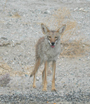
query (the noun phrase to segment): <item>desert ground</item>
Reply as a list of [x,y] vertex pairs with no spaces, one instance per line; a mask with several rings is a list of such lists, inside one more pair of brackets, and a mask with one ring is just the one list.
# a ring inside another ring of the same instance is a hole
[[[0,0],[0,104],[90,104],[90,0],[35,0]],[[57,60],[56,71],[55,81],[56,87],[57,90],[52,92],[51,90],[52,76],[51,64],[50,64],[47,77],[48,81],[47,92],[43,92],[42,89],[42,73],[44,66],[42,65],[38,71],[36,80],[37,80],[36,84],[37,88],[35,89],[32,88],[33,78],[34,77],[30,77],[30,73],[31,73],[34,67],[35,61],[35,46],[37,42],[37,41],[40,37],[44,36],[41,30],[41,23],[43,23],[47,25],[49,29],[54,30],[58,29],[59,28],[64,24],[67,26],[65,32],[62,34],[61,39],[61,53],[58,58]]]

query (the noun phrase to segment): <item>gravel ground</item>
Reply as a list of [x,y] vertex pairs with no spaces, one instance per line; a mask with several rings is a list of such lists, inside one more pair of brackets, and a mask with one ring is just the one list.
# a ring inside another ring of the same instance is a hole
[[[48,0],[50,1],[42,0],[11,0],[5,1],[1,0],[0,3],[0,74],[2,73],[1,71],[3,70],[3,74],[8,73],[8,75],[4,76],[0,76],[0,104],[38,104],[47,104],[45,103],[52,104],[90,104],[90,49],[90,0],[74,0],[76,1],[70,0]],[[89,44],[88,51],[80,57],[71,57],[73,58],[68,57],[60,56],[57,61],[56,80],[56,87],[57,91],[55,92],[51,92],[51,79],[52,75],[50,70],[48,77],[48,83],[47,92],[43,92],[42,89],[42,85],[41,74],[43,67],[42,65],[37,76],[37,88],[35,89],[32,88],[32,83],[33,79],[29,77],[30,73],[33,68],[35,61],[35,45],[38,39],[43,36],[40,25],[41,23],[46,21],[45,19],[53,14],[53,12],[60,8],[64,7],[70,10],[73,19],[77,22],[80,27],[78,31],[79,34],[80,32],[80,38],[83,38],[83,42],[85,42]],[[1,82],[2,79],[6,79],[7,76],[7,80]],[[9,82],[7,85],[7,81]]]

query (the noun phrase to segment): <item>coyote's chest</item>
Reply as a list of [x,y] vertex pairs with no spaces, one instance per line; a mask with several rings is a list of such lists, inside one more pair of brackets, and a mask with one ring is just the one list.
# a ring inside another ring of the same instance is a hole
[[57,59],[57,58],[60,53],[60,48],[58,47],[52,48],[51,47],[47,48],[44,52],[44,59],[48,61],[52,61]]

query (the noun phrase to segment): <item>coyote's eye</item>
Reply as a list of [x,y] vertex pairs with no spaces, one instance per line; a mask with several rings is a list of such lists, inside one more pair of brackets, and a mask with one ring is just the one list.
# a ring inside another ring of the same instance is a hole
[[51,36],[48,36],[48,39],[51,39]]
[[58,39],[58,37],[55,37],[55,39]]

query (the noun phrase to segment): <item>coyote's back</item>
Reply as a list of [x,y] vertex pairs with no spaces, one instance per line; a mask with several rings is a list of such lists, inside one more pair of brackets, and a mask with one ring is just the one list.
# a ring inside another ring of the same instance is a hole
[[43,90],[46,91],[47,87],[47,80],[46,82],[47,78],[47,69],[50,61],[51,62],[52,60],[52,67],[53,75],[52,86],[52,90],[55,90],[55,74],[56,62],[57,58],[61,51],[60,44],[60,34],[62,34],[65,29],[66,26],[64,25],[59,29],[56,31],[51,31],[43,24],[41,24],[42,31],[45,35],[45,36],[39,39],[36,45],[36,62],[35,67],[32,73],[31,72],[31,76],[34,75],[33,87],[36,87],[35,80],[36,79],[35,76],[38,69],[41,64],[44,63],[45,65],[45,67],[43,71],[42,76],[43,83],[44,85]]

